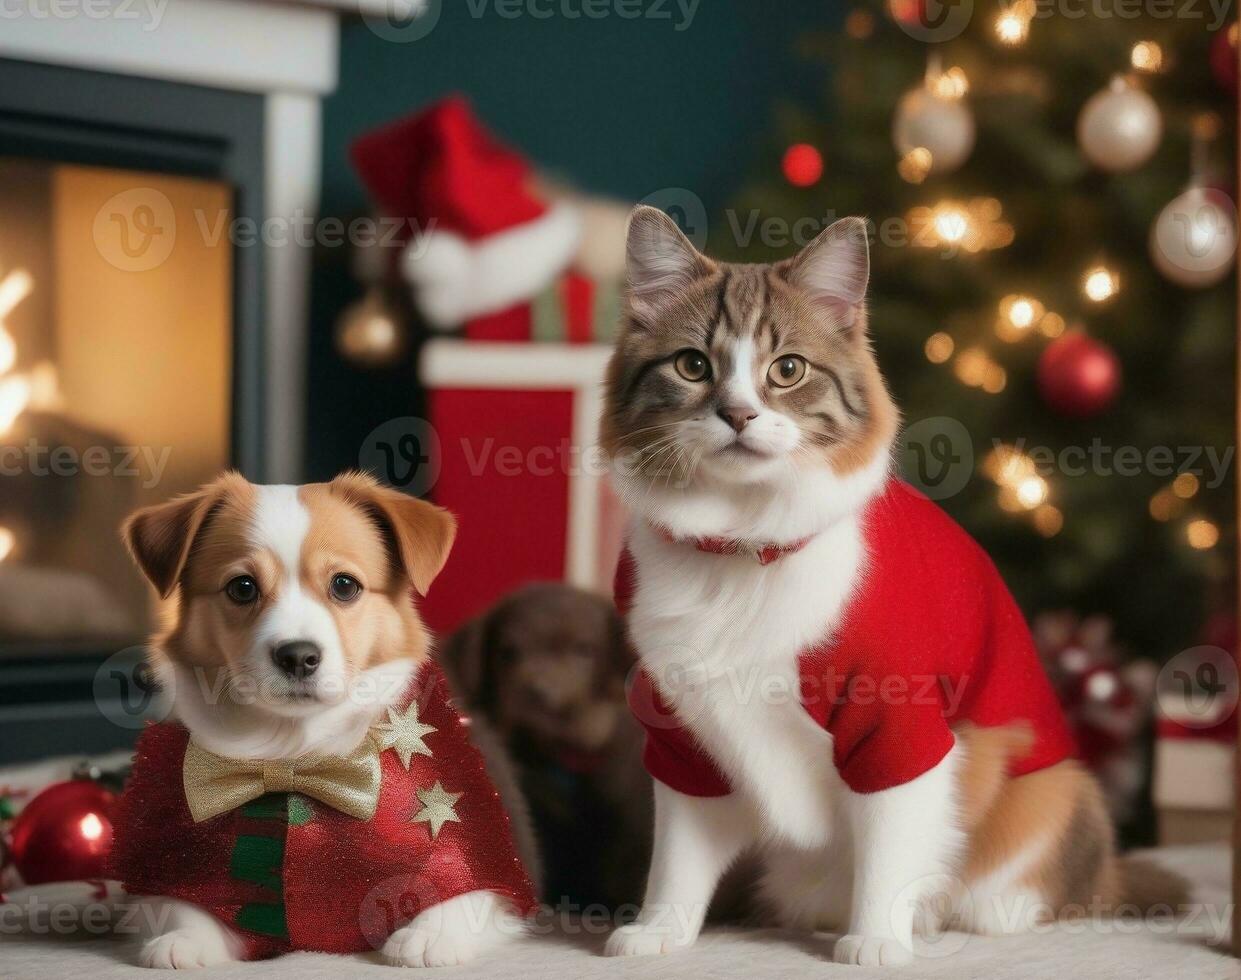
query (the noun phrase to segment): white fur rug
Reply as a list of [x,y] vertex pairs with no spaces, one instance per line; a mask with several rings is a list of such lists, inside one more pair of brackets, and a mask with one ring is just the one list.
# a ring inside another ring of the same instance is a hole
[[[431,976],[448,980],[591,980],[617,977],[713,980],[717,978],[864,977],[886,975],[953,980],[1070,980],[1134,980],[1138,978],[1188,980],[1241,977],[1241,964],[1227,955],[1231,852],[1223,844],[1151,852],[1194,882],[1194,901],[1201,904],[1185,920],[1057,925],[1039,933],[1010,938],[986,938],[950,933],[934,944],[920,944],[922,956],[914,967],[866,969],[833,965],[831,958],[832,937],[765,930],[709,930],[692,951],[662,957],[625,960],[604,959],[599,955],[605,937],[602,931],[561,925],[470,966],[432,971]],[[4,980],[107,980],[159,976],[133,967],[135,949],[129,941],[72,937],[0,934],[0,977]],[[341,977],[393,977],[393,970],[370,958],[295,954],[277,960],[196,971],[203,980],[337,980]]]

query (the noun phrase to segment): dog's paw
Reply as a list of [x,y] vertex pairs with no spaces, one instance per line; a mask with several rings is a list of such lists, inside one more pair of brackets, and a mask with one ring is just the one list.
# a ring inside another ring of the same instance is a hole
[[477,956],[477,945],[467,936],[462,936],[453,932],[414,923],[398,930],[389,937],[382,951],[383,958],[391,965],[419,968],[452,966],[467,963]]
[[229,962],[233,959],[225,943],[214,937],[207,936],[194,929],[177,929],[148,940],[144,945],[139,955],[139,966],[158,969],[193,969],[213,966]]
[[887,966],[907,964],[913,962],[913,953],[911,949],[897,940],[890,938],[845,934],[838,939],[834,948],[833,957],[836,963],[865,966]]
[[681,938],[667,928],[639,923],[634,923],[617,928],[609,937],[604,948],[604,956],[614,957],[659,955],[684,949],[691,945],[692,941]]

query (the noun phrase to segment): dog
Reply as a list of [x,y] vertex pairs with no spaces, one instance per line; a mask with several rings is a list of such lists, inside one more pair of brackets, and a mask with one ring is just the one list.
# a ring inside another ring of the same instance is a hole
[[122,533],[136,563],[160,596],[170,601],[166,624],[152,640],[152,665],[173,706],[171,720],[146,729],[117,817],[112,873],[149,907],[141,965],[179,970],[306,949],[344,953],[380,949],[385,962],[412,967],[462,964],[519,934],[535,899],[486,768],[453,707],[412,594],[424,595],[448,558],[457,525],[448,512],[354,473],[309,486],[258,486],[229,473],[197,492],[133,514]]
[[636,661],[611,601],[587,591],[555,583],[534,583],[516,591],[465,624],[444,645],[441,662],[476,729],[485,724],[511,756],[540,838],[548,902],[565,899],[581,907],[597,903],[614,910],[639,901],[651,845],[652,783],[641,763],[642,733],[625,706],[625,684]]

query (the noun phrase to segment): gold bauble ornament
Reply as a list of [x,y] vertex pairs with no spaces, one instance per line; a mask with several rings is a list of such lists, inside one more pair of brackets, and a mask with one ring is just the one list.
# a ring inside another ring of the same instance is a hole
[[372,285],[362,298],[344,309],[338,321],[335,336],[336,346],[341,355],[358,366],[371,368],[391,366],[399,361],[407,347],[406,329],[396,308],[388,298],[382,286]]

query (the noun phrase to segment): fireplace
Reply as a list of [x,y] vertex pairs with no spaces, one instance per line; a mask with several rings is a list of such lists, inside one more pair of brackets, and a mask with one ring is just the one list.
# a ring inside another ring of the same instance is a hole
[[[272,396],[267,361],[270,343],[263,324],[264,249],[236,231],[262,221],[264,99],[253,94],[0,59],[0,760],[128,744],[143,719],[119,725],[116,700],[132,690],[142,644],[159,616],[155,599],[132,566],[118,533],[122,519],[135,508],[193,489],[225,468],[236,467],[253,479],[270,479],[265,410]],[[100,677],[120,680],[114,691],[100,686]]]

